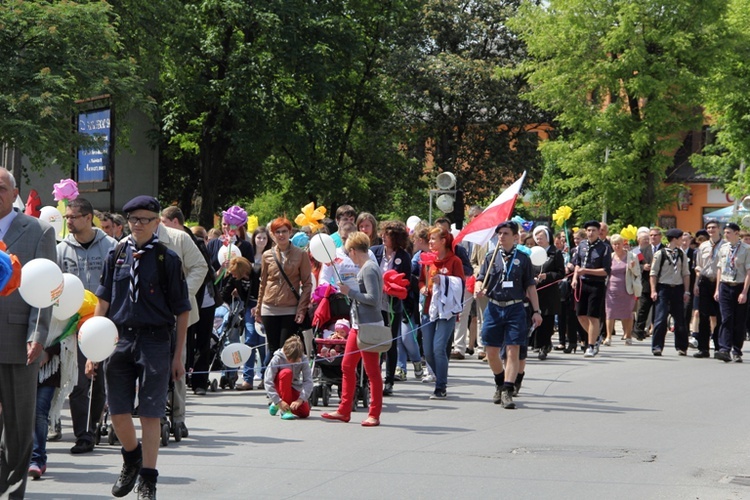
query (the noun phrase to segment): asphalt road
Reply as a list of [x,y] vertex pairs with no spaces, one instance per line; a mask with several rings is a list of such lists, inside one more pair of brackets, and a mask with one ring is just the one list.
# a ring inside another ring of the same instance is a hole
[[[749,436],[750,400],[747,393],[750,365],[681,357],[669,348],[660,359],[651,355],[648,343],[625,346],[619,337],[595,359],[584,359],[581,354],[552,353],[546,361],[530,360],[516,410],[505,410],[491,402],[494,386],[488,366],[473,358],[450,362],[448,400],[428,400],[432,387],[412,379],[397,383],[394,396],[386,398],[380,428],[363,428],[358,424],[367,415],[361,408],[349,424],[323,421],[319,414],[327,409],[317,406],[308,420],[285,421],[269,415],[262,391],[209,393],[206,397],[189,396],[187,422],[191,435],[179,443],[171,442],[160,450],[158,495],[161,499],[296,498],[465,498],[491,495],[498,498],[608,498],[723,499],[750,498]],[[50,443],[48,471],[40,480],[28,482],[27,499],[106,499],[122,465],[118,446],[98,445],[93,453],[73,456],[68,451],[74,442],[66,409],[62,442]]]

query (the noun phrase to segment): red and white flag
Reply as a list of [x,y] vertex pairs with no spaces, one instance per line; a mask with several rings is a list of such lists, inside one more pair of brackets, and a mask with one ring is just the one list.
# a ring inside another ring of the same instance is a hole
[[526,175],[525,170],[521,177],[504,191],[483,212],[464,227],[454,240],[454,246],[464,240],[480,245],[483,245],[489,241],[493,235],[497,225],[510,219],[513,210],[523,182]]

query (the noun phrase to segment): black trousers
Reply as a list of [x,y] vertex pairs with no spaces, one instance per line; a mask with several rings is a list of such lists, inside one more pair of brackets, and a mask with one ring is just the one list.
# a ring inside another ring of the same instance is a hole
[[746,301],[744,304],[739,304],[737,300],[743,289],[742,285],[731,286],[725,283],[719,283],[719,303],[722,319],[719,334],[719,347],[722,352],[732,352],[741,356],[745,337],[745,327],[748,305]]
[[191,385],[193,389],[200,388],[206,389],[208,385],[208,372],[210,369],[211,358],[210,343],[216,305],[200,309],[198,322],[190,326],[188,330],[187,341],[187,366],[188,373],[192,367],[193,373],[191,376]]
[[276,351],[291,337],[298,334],[299,326],[295,321],[295,315],[267,316],[263,315],[261,319],[266,332],[267,346],[266,358],[263,363],[266,367]]
[[96,376],[93,383],[91,403],[91,417],[87,426],[87,420],[89,401],[89,389],[91,385],[91,379],[87,378],[85,374],[86,358],[79,348],[78,353],[78,380],[69,397],[69,404],[74,433],[76,440],[84,440],[94,444],[96,426],[101,416],[105,402],[105,390],[103,365],[101,362],[96,371]]
[[397,339],[400,334],[400,326],[402,318],[402,313],[393,313],[393,315],[386,311],[382,311],[382,315],[384,320],[384,324],[390,327],[393,340],[389,349],[385,354],[386,366],[386,375],[384,381],[384,383],[394,384],[395,371],[397,364],[397,357],[398,353],[397,346]]
[[654,302],[651,298],[651,290],[650,283],[647,284],[648,280],[645,282],[641,281],[644,284],[640,298],[639,305],[633,330],[636,336],[645,336],[646,332],[648,317],[654,305]]
[[652,338],[652,349],[664,349],[669,316],[672,316],[674,323],[674,341],[675,349],[679,351],[687,351],[688,345],[688,335],[684,320],[684,285],[672,286],[658,284],[657,287],[658,298],[655,304],[654,319],[654,326]]

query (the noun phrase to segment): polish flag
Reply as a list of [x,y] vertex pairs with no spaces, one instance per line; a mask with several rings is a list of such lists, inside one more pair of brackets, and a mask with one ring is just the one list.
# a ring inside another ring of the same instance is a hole
[[493,235],[497,225],[510,219],[513,210],[523,182],[526,175],[525,170],[521,177],[510,186],[479,215],[466,225],[454,239],[454,246],[462,241],[468,241],[479,245],[483,245],[489,241]]

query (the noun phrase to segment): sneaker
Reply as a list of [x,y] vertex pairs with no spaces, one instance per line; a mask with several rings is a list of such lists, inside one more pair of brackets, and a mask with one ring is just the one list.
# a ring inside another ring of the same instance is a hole
[[446,390],[441,390],[437,389],[430,395],[429,399],[432,400],[443,400],[447,398],[447,394]]
[[200,387],[196,387],[194,390],[194,394],[200,396],[204,396],[208,393],[207,392],[206,388]]
[[123,497],[129,494],[133,489],[142,466],[142,458],[136,462],[131,464],[124,462],[119,476],[112,489],[112,495],[116,497]]
[[47,441],[50,442],[60,441],[62,438],[61,426],[61,422],[59,419],[55,421],[54,426],[50,423],[48,432]]
[[624,344],[627,345],[632,345],[632,340],[631,338],[627,338],[625,339],[624,340]]
[[137,500],[156,500],[156,482],[152,481],[145,480],[144,478],[141,478],[138,485],[136,489],[137,495]]
[[413,363],[414,371],[414,375],[416,379],[420,379],[422,378],[424,374],[424,370],[422,362],[415,362]]
[[662,349],[658,348],[654,348],[653,350],[652,348],[652,354],[655,356],[662,356]]
[[733,353],[732,354],[732,361],[736,363],[741,363],[743,362],[741,354]]
[[290,411],[285,411],[282,416],[281,414],[281,419],[284,420],[293,420],[297,418],[297,416],[293,413]]
[[501,392],[501,399],[500,403],[504,409],[514,409],[517,407],[513,401],[512,396],[510,390],[503,389]]
[[677,352],[679,356],[686,356],[687,354],[686,350],[682,350],[680,348]]
[[93,442],[81,439],[80,439],[76,441],[76,443],[70,450],[70,454],[83,454],[88,453],[93,451],[95,446]]
[[698,349],[698,345],[699,346],[697,338],[691,336],[689,339],[689,347],[696,349]]
[[450,359],[457,360],[461,360],[465,359],[465,358],[464,354],[458,351],[452,351],[450,355]]
[[502,400],[502,390],[503,390],[502,386],[496,386],[496,389],[492,399],[494,404],[500,404]]
[[584,355],[584,357],[588,357],[590,358],[595,356],[594,346],[590,346],[585,350]]
[[710,354],[708,352],[704,351],[700,351],[698,352],[693,354],[693,357],[696,358],[709,358],[710,356]]
[[385,396],[389,396],[393,395],[393,384],[391,383],[385,383],[384,386],[382,394]]
[[39,479],[46,471],[46,466],[41,466],[41,467],[35,464],[31,464],[29,467],[28,472],[28,476],[35,480]]
[[269,406],[269,414],[272,416],[276,416],[279,410],[279,406],[275,404],[271,403]]
[[716,351],[714,355],[714,358],[726,362],[730,362],[733,360],[732,359],[729,353],[724,351]]
[[406,381],[407,379],[407,375],[403,368],[397,367],[395,371],[394,380],[397,381]]
[[243,381],[242,383],[235,385],[235,390],[240,391],[250,391],[254,389],[253,384],[252,382]]
[[435,381],[435,377],[431,374],[426,372],[422,379],[422,383],[434,383]]

